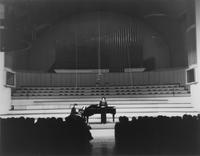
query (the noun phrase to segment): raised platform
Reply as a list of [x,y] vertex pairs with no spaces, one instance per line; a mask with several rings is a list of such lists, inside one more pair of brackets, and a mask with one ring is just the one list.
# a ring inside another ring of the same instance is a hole
[[[160,115],[171,116],[181,116],[184,114],[193,114],[195,115],[199,113],[192,105],[189,90],[185,87],[178,84],[167,84],[165,85],[149,85],[127,86],[94,87],[22,87],[18,88],[13,92],[12,103],[12,110],[5,114],[0,116],[9,117],[21,117],[46,118],[50,117],[63,118],[63,119],[70,114],[71,108],[74,103],[78,104],[78,108],[86,107],[93,104],[98,104],[101,97],[104,96],[107,98],[108,105],[116,107],[116,113],[115,117],[117,122],[120,116],[126,116],[130,118],[134,116],[156,116]],[[100,114],[97,114],[90,117],[89,120],[90,123],[100,123]],[[107,113],[107,121],[112,123],[112,115]]]
[[[126,116],[130,118],[134,116],[156,116],[160,115],[171,116],[181,116],[185,114],[193,114],[195,115],[199,113],[194,108],[191,104],[191,97],[157,97],[151,98],[147,97],[143,98],[107,98],[107,103],[108,101],[109,106],[116,106],[116,122],[120,116]],[[84,98],[80,99],[13,99],[12,103],[15,109],[10,111],[6,114],[0,116],[3,117],[23,117],[44,118],[53,117],[60,118],[64,118],[70,114],[71,106],[72,104],[77,103],[78,107],[87,106],[94,104],[98,104],[100,98]],[[88,122],[94,123],[100,123],[100,115],[98,114],[90,117]],[[107,113],[107,118],[108,122],[112,122],[112,115]]]

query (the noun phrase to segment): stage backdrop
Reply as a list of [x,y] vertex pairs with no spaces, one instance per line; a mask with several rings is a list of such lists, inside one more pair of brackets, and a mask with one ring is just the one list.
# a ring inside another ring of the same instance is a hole
[[145,61],[154,57],[155,68],[164,68],[169,67],[169,49],[167,45],[159,34],[151,29],[141,20],[125,15],[107,12],[92,12],[85,14],[75,15],[57,24],[44,33],[42,37],[33,44],[32,50],[30,54],[30,67],[34,69],[61,69],[75,69],[108,68],[112,71],[120,71],[128,67],[142,67]]

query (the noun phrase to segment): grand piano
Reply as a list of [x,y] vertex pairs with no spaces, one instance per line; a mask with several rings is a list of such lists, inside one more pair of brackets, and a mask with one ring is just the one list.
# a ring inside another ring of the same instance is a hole
[[97,104],[95,105],[91,105],[85,108],[85,109],[82,113],[82,117],[86,119],[86,121],[88,124],[89,116],[91,116],[95,114],[101,114],[101,117],[104,113],[105,115],[109,113],[112,114],[113,118],[113,123],[115,120],[116,108],[111,106],[101,107]]

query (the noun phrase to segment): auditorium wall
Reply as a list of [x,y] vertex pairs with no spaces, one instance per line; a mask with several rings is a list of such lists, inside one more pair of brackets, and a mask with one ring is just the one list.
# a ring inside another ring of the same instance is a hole
[[155,68],[158,69],[162,68],[166,68],[170,67],[170,61],[169,48],[166,43],[165,43],[160,35],[149,31],[146,31],[144,35],[143,52],[143,59],[145,60],[153,58],[155,59]]
[[[164,68],[185,67],[196,63],[196,44],[194,10],[194,1],[187,1],[187,8],[182,12],[176,11],[179,13],[176,16],[162,12],[151,13],[144,16],[138,17],[136,22],[136,18],[132,18],[133,14],[129,16],[125,15],[119,16],[117,12],[112,12],[113,15],[109,14],[107,18],[110,23],[113,23],[113,29],[109,30],[115,32],[113,36],[108,33],[101,32],[104,37],[108,40],[113,39],[115,43],[110,47],[114,50],[110,53],[122,56],[117,50],[127,49],[128,42],[126,41],[130,34],[126,35],[127,31],[135,35],[134,41],[139,36],[143,36],[142,49],[143,53],[142,56],[144,61],[150,59],[155,60],[155,69]],[[87,18],[85,14],[81,14],[78,18],[73,16],[61,20],[54,25],[48,26],[49,30],[44,30],[40,35],[35,37],[31,42],[32,46],[30,51],[10,52],[5,54],[5,66],[17,70],[48,71],[56,61],[56,44],[59,42],[66,42],[66,44],[71,44],[71,40],[75,40],[75,37],[69,33],[69,27],[72,31],[76,31],[76,25],[81,23],[91,23],[95,21],[87,21],[91,18]],[[127,23],[129,23],[132,19],[137,25],[139,22],[139,30],[141,27],[142,22],[145,28],[139,32],[137,27],[132,31]],[[85,24],[82,28],[79,26],[79,35],[84,38],[84,32],[80,32],[87,29],[93,31],[93,26],[89,27]],[[111,59],[111,62],[118,62],[115,64],[120,64],[118,60],[126,62],[128,60],[120,57],[117,59]],[[116,22],[122,27],[118,30],[114,30]],[[94,16],[95,12],[89,12],[87,16]],[[113,45],[116,45],[117,49],[113,49]],[[97,59],[93,59],[94,62],[97,62]],[[108,47],[103,47],[102,51]],[[72,61],[69,57],[67,61]],[[71,18],[73,19],[71,24],[70,22]],[[100,20],[104,21],[104,17]],[[65,20],[65,24],[63,24],[63,20]],[[134,51],[134,48],[129,51]],[[83,45],[82,48],[86,48]],[[106,16],[107,12],[104,13]]]
[[151,14],[147,15],[144,19],[147,24],[151,26],[154,30],[160,33],[161,36],[162,34],[163,39],[167,45],[169,49],[170,53],[170,67],[183,67],[187,66],[187,52],[185,46],[185,38],[184,33],[185,35],[184,26],[185,19],[184,19],[177,17],[178,18],[173,18],[161,12],[162,13],[157,12],[159,13]]
[[15,70],[29,70],[29,53],[30,55],[29,51],[17,52],[17,51],[15,52],[9,52],[5,53],[5,66],[8,68]]
[[[45,33],[45,37],[41,37],[40,39],[36,40],[33,42],[33,46],[32,48],[29,56],[29,60],[30,70],[39,71],[48,71],[51,67],[55,61],[55,45],[56,39],[55,41],[56,36],[54,32],[52,30],[51,33]],[[58,33],[57,35],[59,35]]]
[[[106,85],[114,86],[127,85],[134,85],[165,84],[185,84],[185,69],[166,69],[164,70],[156,71],[142,72],[110,73],[104,73],[101,78],[99,82],[100,83]],[[16,77],[16,81],[17,87],[20,86],[69,86],[73,87],[78,86],[93,86],[97,85],[97,77],[96,73],[64,73],[62,74],[54,73],[22,72],[17,72]]]
[[[68,29],[72,29],[71,32],[75,31],[75,29],[76,23],[66,23],[61,22],[61,23],[54,26],[50,29],[43,33],[43,35],[34,42],[29,57],[29,67],[31,70],[35,70],[48,71],[55,62],[56,57],[56,46],[57,42],[66,42],[66,44],[69,44],[70,40],[74,40],[74,38],[73,34],[70,34]],[[143,37],[143,50],[143,60],[154,58],[155,60],[155,67],[158,68],[169,68],[170,66],[170,61],[169,48],[166,44],[165,39],[164,41],[161,35],[160,35],[150,28],[148,28],[148,25],[144,25],[144,27],[143,32],[132,32],[136,34]],[[120,46],[121,43],[117,43],[122,41],[116,37],[121,32],[117,33],[114,39],[116,41],[117,39],[116,45],[116,46]],[[115,19],[112,21],[116,22],[118,22],[122,19]],[[125,32],[121,31],[123,37],[124,33],[129,29],[128,27],[127,30],[124,30]],[[84,38],[84,33],[79,30],[80,35],[82,32],[82,34]],[[81,19],[75,19],[75,22],[76,22]],[[121,24],[122,28],[123,29],[124,25],[125,24]],[[93,21],[87,21],[89,23]],[[119,48],[123,49],[123,46]],[[88,28],[91,29],[92,32],[92,28]],[[103,50],[105,47],[101,49]],[[115,17],[113,18],[116,18],[116,14]],[[115,29],[114,26],[113,29]]]
[[11,88],[5,86],[5,77],[4,62],[5,61],[4,58],[5,57],[4,53],[0,51],[0,101],[1,99],[0,108],[0,114],[4,114],[8,113],[9,107],[10,109],[11,99]]
[[197,63],[196,46],[196,31],[195,14],[195,10],[194,3],[188,2],[188,6],[189,6],[184,15],[185,17],[185,28],[184,32],[185,36],[185,44],[187,52],[188,58],[188,64],[189,66]]

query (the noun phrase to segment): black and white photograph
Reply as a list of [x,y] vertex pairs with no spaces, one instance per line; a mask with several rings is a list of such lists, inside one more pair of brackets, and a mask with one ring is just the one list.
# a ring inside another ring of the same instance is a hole
[[200,0],[0,0],[0,156],[200,156]]

